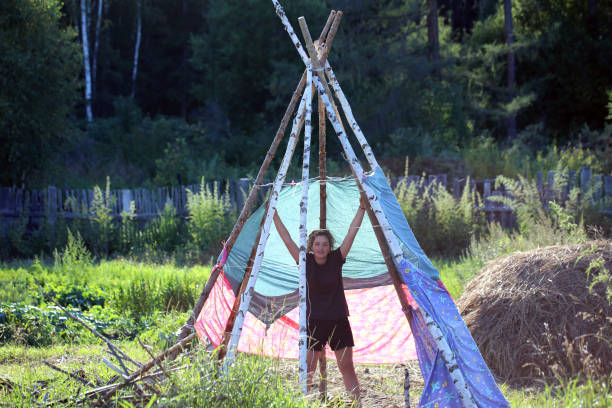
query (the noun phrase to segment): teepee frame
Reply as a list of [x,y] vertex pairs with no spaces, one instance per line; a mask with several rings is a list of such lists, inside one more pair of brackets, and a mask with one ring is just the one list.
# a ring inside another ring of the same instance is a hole
[[[343,13],[332,11],[318,40],[313,43],[304,17],[298,19],[306,45],[307,54],[287,18],[278,0],[272,0],[276,12],[306,67],[257,176],[252,190],[224,247],[224,255],[213,271],[190,317],[181,330],[178,342],[183,341],[193,330],[193,325],[212,289],[229,253],[245,223],[265,175],[282,139],[292,113],[300,100],[284,156],[276,177],[260,228],[236,301],[227,323],[220,351],[223,362],[222,369],[226,371],[233,362],[242,330],[242,326],[254,291],[279,194],[301,130],[305,126],[302,174],[302,198],[300,206],[299,302],[300,306],[299,365],[299,378],[302,389],[306,392],[306,317],[305,294],[306,226],[309,159],[310,152],[312,88],[317,90],[319,104],[319,170],[321,178],[320,197],[321,206],[320,221],[321,229],[326,226],[325,185],[326,176],[325,159],[325,114],[332,125],[342,146],[359,189],[369,202],[367,211],[404,313],[412,329],[412,311],[402,287],[398,267],[403,257],[402,251],[376,196],[367,184],[363,183],[364,171],[349,142],[330,88],[329,84],[340,104],[346,120],[363,150],[371,171],[379,167],[374,154],[353,115],[349,104],[335,76],[327,57]],[[458,392],[464,407],[476,407],[475,402],[457,365],[455,357],[436,322],[421,308],[423,316]]]

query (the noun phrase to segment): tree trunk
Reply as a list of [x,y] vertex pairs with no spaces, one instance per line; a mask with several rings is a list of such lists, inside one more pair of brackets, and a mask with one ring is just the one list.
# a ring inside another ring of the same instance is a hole
[[428,0],[428,8],[427,23],[428,31],[429,53],[429,59],[433,67],[433,76],[438,79],[441,79],[440,66],[439,43],[438,15],[437,8],[438,10],[437,0]]
[[[515,74],[516,76],[515,55],[512,47],[514,42],[513,33],[513,26],[512,7],[511,0],[504,0],[504,12],[505,24],[506,40],[508,48],[507,59],[507,82],[508,102],[511,102],[515,96]],[[506,127],[508,140],[513,141],[516,137],[516,113],[510,113],[506,119]]]
[[[187,120],[188,90],[189,73],[188,68],[188,59],[189,57],[188,52],[189,48],[186,39],[185,40],[182,45],[183,46],[182,67],[182,76],[181,83],[182,87],[181,104],[181,116],[183,120]],[[188,12],[188,0],[182,0],[182,7],[183,21],[187,24]]]
[[587,20],[588,30],[595,38],[598,34],[598,25],[597,10],[598,0],[588,0],[588,7]]
[[97,82],[97,61],[99,46],[100,39],[101,25],[103,13],[103,0],[98,0],[98,4],[96,26],[94,44],[93,58],[92,67],[92,73],[93,93],[96,94]]
[[133,99],[135,97],[136,83],[137,76],[138,70],[138,62],[142,31],[142,0],[137,0],[137,28],[135,46],[133,65],[132,76],[132,88],[130,97]]
[[93,118],[92,107],[92,87],[89,46],[88,37],[87,9],[86,0],[81,0],[81,32],[83,51],[84,72],[85,80],[85,98],[86,114],[88,122],[92,122]]

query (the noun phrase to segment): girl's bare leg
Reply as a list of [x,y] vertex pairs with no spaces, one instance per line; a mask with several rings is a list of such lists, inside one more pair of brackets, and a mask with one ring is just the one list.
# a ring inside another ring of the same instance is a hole
[[346,347],[346,348],[335,350],[335,354],[340,372],[341,372],[346,390],[352,394],[356,407],[361,407],[361,403],[360,386],[356,374],[353,361],[353,354],[352,347]]
[[309,349],[307,352],[307,392],[310,392],[311,388],[313,384],[313,379],[315,371],[316,371],[317,365],[321,351],[318,351]]

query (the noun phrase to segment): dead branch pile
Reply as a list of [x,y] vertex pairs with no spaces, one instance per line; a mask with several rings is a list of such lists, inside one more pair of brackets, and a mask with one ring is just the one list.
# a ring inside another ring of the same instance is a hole
[[612,371],[612,307],[605,295],[611,284],[609,280],[592,285],[593,279],[612,270],[612,243],[604,241],[593,241],[582,245],[566,246],[553,246],[515,254],[494,261],[485,267],[467,286],[457,305],[485,360],[493,372],[503,380],[515,383],[529,383],[535,379],[572,378],[579,376],[587,376],[595,378],[607,378]]

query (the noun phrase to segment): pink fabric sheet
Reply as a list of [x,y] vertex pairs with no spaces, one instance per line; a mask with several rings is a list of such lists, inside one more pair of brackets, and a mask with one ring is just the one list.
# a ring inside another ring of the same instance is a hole
[[[380,364],[403,363],[417,358],[414,340],[407,319],[403,313],[393,285],[372,288],[346,291],[345,293],[351,314],[349,318],[353,332],[355,343],[353,359],[355,363],[366,364]],[[296,307],[286,315],[275,321],[267,330],[264,324],[249,312],[244,320],[243,329],[237,351],[279,358],[298,359],[299,311]],[[227,319],[230,315],[235,296],[222,271],[195,324],[196,333],[203,341],[207,338],[215,347],[220,344]],[[402,286],[411,306],[417,307],[406,287]],[[326,346],[327,358],[335,358],[332,351]]]

